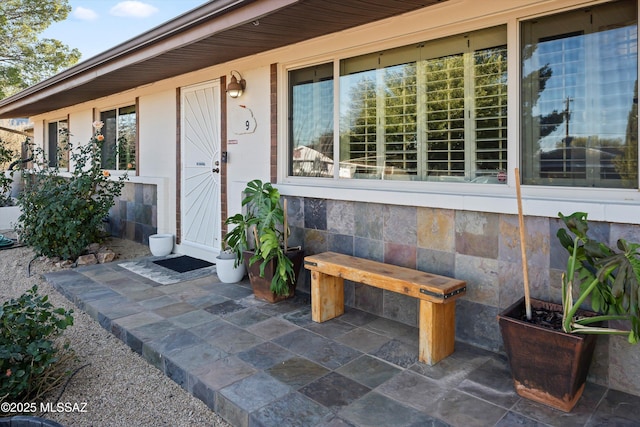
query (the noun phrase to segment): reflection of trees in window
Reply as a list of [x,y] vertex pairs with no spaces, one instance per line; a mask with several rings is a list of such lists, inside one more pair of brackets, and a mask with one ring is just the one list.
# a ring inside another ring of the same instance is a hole
[[135,107],[121,108],[119,112],[118,121],[118,137],[117,141],[118,159],[119,170],[136,170],[136,120]]
[[427,174],[432,175],[465,176],[465,67],[463,54],[425,61],[426,106]]
[[116,169],[116,145],[117,137],[116,114],[117,110],[111,110],[107,111],[101,112],[101,120],[103,123],[103,128],[101,129],[104,139],[102,144],[101,157],[102,167],[105,169],[109,169],[113,170]]
[[632,188],[638,184],[638,164],[636,159],[638,158],[638,83],[636,79],[634,87],[634,95],[632,105],[629,114],[623,150],[623,153],[614,160],[615,169],[616,169],[624,181],[623,187],[628,188]]
[[68,170],[69,164],[69,139],[68,124],[67,120],[61,120],[48,123],[48,148],[49,167],[56,167],[62,170]]
[[[387,179],[424,180],[452,177],[456,180],[477,180],[481,182],[497,182],[498,172],[506,170],[507,152],[507,75],[506,46],[471,49],[469,39],[476,41],[476,45],[489,44],[504,37],[503,29],[493,29],[469,36],[458,36],[413,47],[404,47],[375,55],[367,55],[343,61],[343,69],[347,72],[341,78],[341,86],[348,88],[342,108],[341,137],[341,163],[355,168],[354,177]],[[466,52],[433,57],[433,52],[459,49]]]
[[136,170],[136,116],[135,105],[125,107],[101,112],[100,118],[104,125],[102,129],[102,133],[104,137],[102,148],[102,166],[104,169],[119,170]]
[[474,64],[475,126],[476,158],[476,176],[481,176],[487,174],[493,174],[497,171],[507,171],[507,74],[506,47],[499,47],[474,52]]
[[381,118],[383,124],[384,142],[384,163],[377,166],[384,168],[385,173],[392,173],[397,169],[408,175],[416,175],[418,170],[417,145],[417,107],[416,72],[416,63],[411,63],[385,69],[383,77],[383,92],[384,114]]
[[624,0],[594,7],[541,18],[523,23],[522,94],[522,159],[523,183],[534,184],[599,187],[636,188],[638,184],[637,161],[637,81],[637,21],[633,17],[637,16],[637,2]]
[[369,71],[352,77],[356,82],[350,87],[348,99],[348,115],[344,118],[343,123],[347,129],[346,133],[348,140],[347,149],[341,151],[341,161],[355,166],[355,175],[374,173],[377,166],[377,89],[375,71]]

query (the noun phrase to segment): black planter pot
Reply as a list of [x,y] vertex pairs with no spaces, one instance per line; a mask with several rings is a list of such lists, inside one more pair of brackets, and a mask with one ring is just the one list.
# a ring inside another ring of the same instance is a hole
[[[583,393],[596,342],[597,335],[583,334],[571,334],[543,327],[521,320],[525,311],[524,298],[509,307],[497,316],[505,348],[510,364],[516,392],[521,396],[566,412],[571,411]],[[562,312],[562,305],[531,299],[532,309],[543,308]],[[593,315],[596,314],[582,311],[581,315]]]

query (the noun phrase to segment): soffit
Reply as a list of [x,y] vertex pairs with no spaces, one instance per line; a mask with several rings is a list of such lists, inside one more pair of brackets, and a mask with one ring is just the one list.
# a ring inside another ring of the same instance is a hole
[[135,38],[8,98],[0,101],[0,118],[27,117],[77,104],[218,64],[398,15],[439,3],[446,0],[231,0],[215,0]]

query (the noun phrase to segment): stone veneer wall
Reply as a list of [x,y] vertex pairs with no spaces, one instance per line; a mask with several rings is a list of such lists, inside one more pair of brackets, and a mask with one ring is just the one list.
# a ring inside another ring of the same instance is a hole
[[113,236],[130,240],[144,244],[148,244],[148,239],[150,235],[157,233],[157,186],[154,184],[135,183],[127,182],[124,187],[122,193],[116,200],[114,205],[109,212],[109,221],[107,225],[108,232]]
[[[290,246],[302,245],[307,256],[329,250],[462,279],[467,282],[467,295],[456,302],[456,339],[494,351],[504,351],[496,315],[523,295],[523,277],[517,215],[512,215],[319,199],[287,197],[289,224],[292,232]],[[559,302],[561,274],[565,267],[568,256],[556,239],[556,231],[563,225],[558,218],[526,217],[527,253],[532,297]],[[591,381],[640,396],[640,385],[635,379],[640,378],[640,345],[630,346],[623,337],[599,337],[595,358],[590,373]],[[418,304],[416,299],[360,284],[345,283],[346,305],[417,327]],[[620,236],[640,243],[640,226],[590,222],[590,234],[614,243]],[[309,292],[309,273],[305,270],[299,283],[302,290]]]

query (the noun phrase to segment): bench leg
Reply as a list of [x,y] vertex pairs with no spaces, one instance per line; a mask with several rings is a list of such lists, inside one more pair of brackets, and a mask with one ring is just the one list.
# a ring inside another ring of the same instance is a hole
[[316,322],[323,322],[344,314],[344,282],[342,278],[328,275],[317,271],[311,271],[311,294],[312,320]]
[[455,335],[455,301],[448,303],[434,303],[424,300],[420,300],[419,321],[419,360],[429,365],[434,365],[441,360],[453,353],[454,349]]

